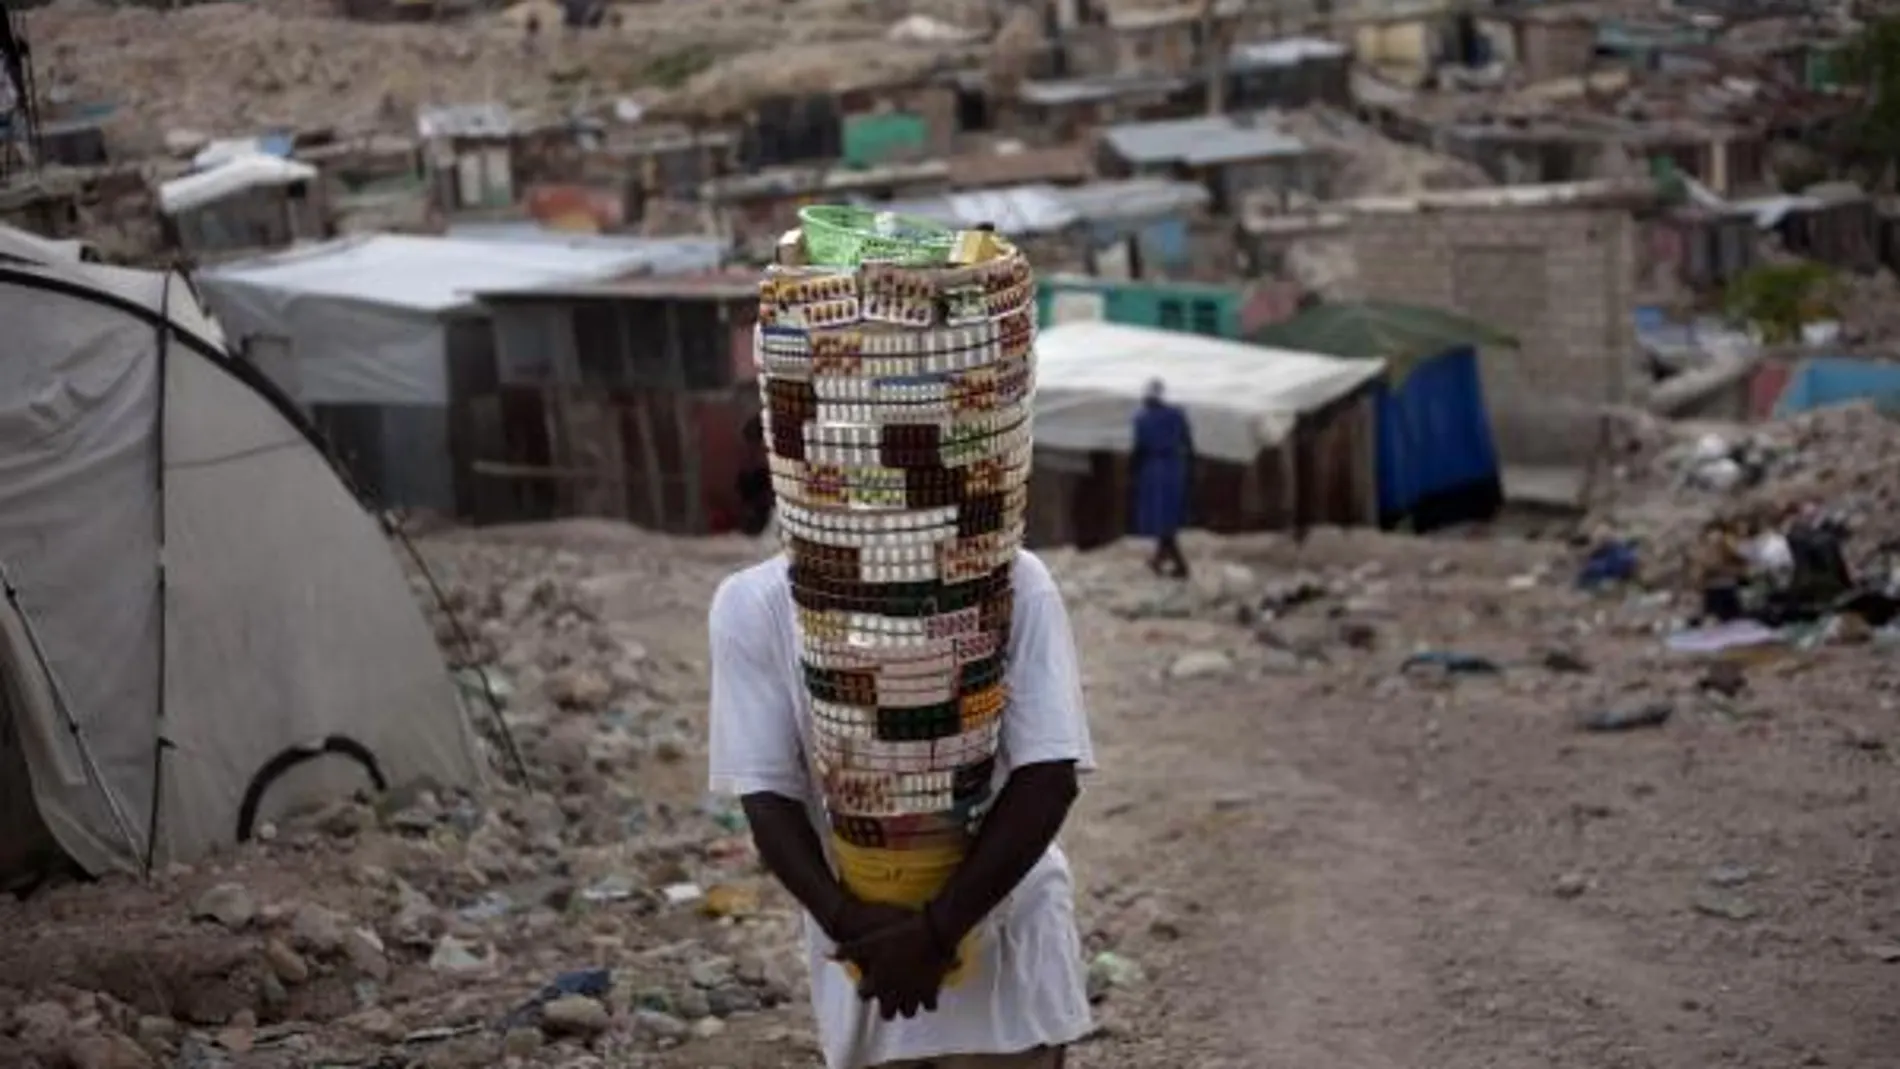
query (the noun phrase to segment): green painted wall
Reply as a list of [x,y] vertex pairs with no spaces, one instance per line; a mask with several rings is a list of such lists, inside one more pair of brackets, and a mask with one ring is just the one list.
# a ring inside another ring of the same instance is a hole
[[920,116],[904,112],[851,116],[843,124],[842,135],[844,160],[850,167],[865,168],[903,158],[916,158],[922,154],[927,144],[929,132],[926,121]]
[[[1058,301],[1071,308],[1086,306],[1091,296],[1097,300],[1102,320],[1126,325],[1175,330],[1238,340],[1241,335],[1241,312],[1244,296],[1240,288],[1224,286],[1055,277],[1038,282],[1038,317],[1044,328],[1054,324]],[[1064,295],[1084,295],[1083,301],[1061,300]]]

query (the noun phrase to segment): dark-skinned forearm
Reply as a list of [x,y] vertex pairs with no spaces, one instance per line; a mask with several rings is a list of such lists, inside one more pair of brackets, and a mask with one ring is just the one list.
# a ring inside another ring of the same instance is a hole
[[1013,891],[1054,841],[1079,790],[1074,762],[1064,761],[1027,765],[1014,769],[985,818],[970,851],[930,907],[927,915],[940,936],[953,945],[979,923]]
[[778,880],[818,921],[830,938],[837,939],[836,925],[851,900],[831,869],[805,807],[801,803],[771,792],[743,795],[741,803],[763,864]]

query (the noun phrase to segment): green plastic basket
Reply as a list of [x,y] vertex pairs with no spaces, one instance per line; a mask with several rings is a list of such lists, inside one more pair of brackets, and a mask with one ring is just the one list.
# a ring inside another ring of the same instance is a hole
[[[799,217],[810,263],[820,266],[854,268],[869,260],[891,261],[908,266],[928,266],[946,264],[954,246],[955,232],[942,224],[914,217],[893,215],[851,206],[810,206],[799,209]],[[882,231],[877,223],[881,214],[889,221]]]

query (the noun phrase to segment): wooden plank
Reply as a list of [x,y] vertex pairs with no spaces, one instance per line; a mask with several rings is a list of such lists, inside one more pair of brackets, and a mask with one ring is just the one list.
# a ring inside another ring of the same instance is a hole
[[1355,421],[1355,438],[1352,451],[1353,480],[1361,489],[1357,522],[1369,526],[1377,526],[1379,522],[1379,481],[1377,446],[1378,426],[1378,397],[1369,389],[1362,392],[1356,404],[1358,411]]
[[697,410],[691,394],[676,391],[673,395],[674,417],[684,472],[686,509],[686,533],[700,534],[706,532],[706,524],[701,451],[697,440],[700,428]]
[[652,527],[657,530],[667,530],[664,489],[655,436],[647,404],[648,394],[641,393],[634,407],[636,431],[642,456]]

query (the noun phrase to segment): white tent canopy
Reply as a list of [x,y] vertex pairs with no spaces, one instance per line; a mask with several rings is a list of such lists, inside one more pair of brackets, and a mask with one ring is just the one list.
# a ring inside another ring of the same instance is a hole
[[[216,330],[183,276],[67,264],[0,263],[0,496],[0,561],[15,587],[0,603],[0,755],[11,792],[0,814],[0,866],[30,829],[43,828],[76,863],[93,873],[192,858],[239,838],[243,814],[262,819],[376,780],[473,784],[480,779],[478,751],[428,624],[377,522],[359,506],[287,408],[223,354]],[[317,752],[359,751],[360,757],[322,756],[277,779],[273,771]]]
[[84,241],[53,239],[0,223],[0,261],[13,260],[37,264],[69,262],[87,259],[92,250]]
[[368,234],[214,268],[198,276],[208,300],[236,344],[255,338],[274,340],[279,350],[257,360],[277,382],[301,404],[447,405],[450,393],[443,317],[473,308],[475,293],[565,282],[591,281],[647,270],[666,274],[718,266],[718,246],[704,242],[547,243]]
[[1037,446],[1079,452],[1130,450],[1133,417],[1149,381],[1162,380],[1169,401],[1184,408],[1192,428],[1197,453],[1210,458],[1248,464],[1290,435],[1300,415],[1320,410],[1384,373],[1382,360],[1345,360],[1177,332],[1098,322],[1061,323],[1037,335],[1035,434]]
[[257,188],[289,185],[315,179],[318,175],[316,168],[306,163],[258,153],[234,155],[219,161],[209,169],[164,182],[159,189],[160,208],[166,215],[175,215],[212,204],[238,193]]

